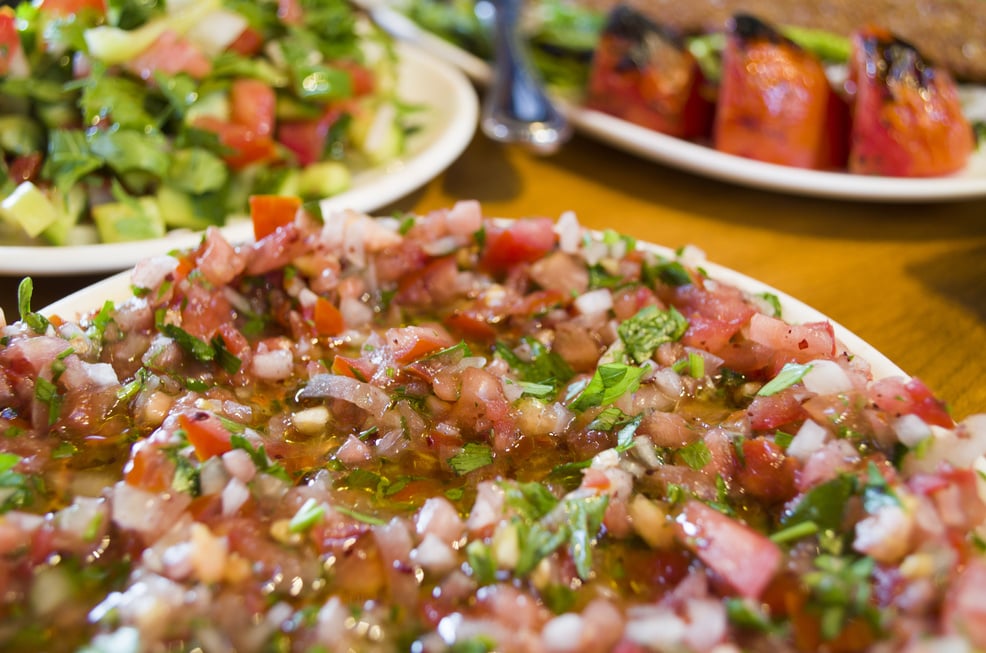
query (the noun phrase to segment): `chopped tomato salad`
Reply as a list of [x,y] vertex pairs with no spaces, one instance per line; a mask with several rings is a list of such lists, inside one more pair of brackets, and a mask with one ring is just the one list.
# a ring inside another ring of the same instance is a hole
[[400,99],[397,87],[398,57],[387,37],[344,0],[173,0],[169,2],[126,0],[26,0],[14,8],[0,8],[0,232],[2,245],[78,245],[160,238],[171,229],[200,230],[246,214],[249,195],[278,194],[313,202],[351,189],[353,175],[402,156],[406,133],[414,128],[411,108]]
[[132,273],[133,298],[97,307],[79,319],[32,312],[30,279],[20,286],[20,320],[0,327],[0,648],[6,651],[447,651],[731,653],[742,651],[969,651],[985,649],[986,485],[979,470],[986,447],[986,415],[956,421],[922,382],[906,378],[872,378],[868,362],[846,350],[829,322],[790,324],[779,301],[711,279],[690,251],[670,255],[613,232],[587,233],[570,213],[557,220],[492,221],[470,200],[425,215],[373,218],[350,211],[317,217],[294,205],[274,222],[255,200],[258,241],[233,247],[213,228],[197,249],[145,260]]

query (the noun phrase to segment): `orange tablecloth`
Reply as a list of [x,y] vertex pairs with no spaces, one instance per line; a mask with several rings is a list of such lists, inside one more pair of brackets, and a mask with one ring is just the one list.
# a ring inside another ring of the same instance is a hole
[[[461,158],[422,190],[383,210],[426,211],[465,198],[481,199],[488,214],[509,217],[541,215],[555,218],[570,208],[587,227],[616,229],[642,239],[673,247],[692,243],[705,251],[709,259],[759,279],[810,304],[859,334],[909,373],[919,377],[951,405],[957,418],[986,410],[986,200],[925,205],[896,205],[833,201],[772,194],[699,178],[628,155],[580,136],[553,157],[539,158],[513,147],[495,144],[478,135]],[[88,284],[99,277],[35,278],[35,307],[39,307]],[[16,278],[0,278],[0,299],[9,319],[16,318]]]

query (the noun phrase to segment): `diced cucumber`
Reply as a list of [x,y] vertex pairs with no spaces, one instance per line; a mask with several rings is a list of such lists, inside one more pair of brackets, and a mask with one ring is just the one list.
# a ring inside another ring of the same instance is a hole
[[85,30],[83,36],[90,56],[109,65],[126,63],[145,51],[166,31],[172,31],[181,35],[200,23],[207,15],[220,6],[220,0],[196,0],[181,11],[151,20],[135,29],[126,30],[106,25],[97,26]]
[[340,162],[332,161],[325,161],[309,165],[301,170],[298,180],[298,194],[305,199],[320,199],[335,195],[348,189],[351,184],[351,175],[347,166]]
[[296,169],[284,167],[260,169],[253,181],[250,194],[279,195],[300,196],[300,173]]
[[158,204],[154,197],[142,197],[128,202],[114,202],[95,206],[92,210],[93,217],[100,235],[100,240],[105,243],[118,243],[164,237],[165,227]]
[[21,115],[6,115],[0,117],[0,147],[6,152],[16,155],[25,155],[42,150],[44,146],[44,135],[40,125],[29,117]]
[[397,158],[404,150],[404,133],[398,119],[399,115],[396,105],[392,102],[386,101],[378,104],[369,111],[361,113],[355,117],[350,128],[353,141],[358,150],[365,154],[372,164],[376,165]]
[[222,197],[215,194],[194,197],[169,185],[162,185],[158,190],[156,197],[161,216],[166,226],[170,228],[185,228],[198,231],[203,230],[212,225],[222,225],[224,216],[224,210]]
[[225,121],[230,119],[231,111],[231,107],[228,95],[225,91],[216,91],[203,95],[193,104],[188,109],[185,115],[185,124],[194,124],[198,118],[209,117]]
[[9,222],[19,226],[29,235],[33,238],[38,236],[58,219],[59,211],[53,202],[38,188],[31,181],[25,181],[18,185],[11,194],[0,203],[0,215]]
[[[41,233],[42,237],[51,244],[60,246],[72,244],[81,244],[77,241],[84,236],[86,232],[78,233],[78,223],[86,207],[88,199],[85,187],[81,185],[76,185],[71,188],[68,193],[64,195],[62,200],[54,199],[53,203],[58,211],[58,218]],[[98,239],[93,229],[89,229],[91,236],[94,241]]]

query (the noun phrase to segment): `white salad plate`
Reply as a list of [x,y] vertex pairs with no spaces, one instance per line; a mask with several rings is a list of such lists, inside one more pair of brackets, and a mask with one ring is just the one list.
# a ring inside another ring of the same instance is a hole
[[[874,379],[889,377],[910,376],[878,350],[842,325],[817,310],[771,286],[726,267],[702,260],[700,264],[702,269],[710,278],[736,287],[748,294],[761,296],[766,292],[778,297],[781,308],[781,317],[789,323],[800,324],[812,322],[827,321],[832,324],[836,338],[846,351],[865,360],[869,365]],[[124,271],[74,293],[40,310],[46,316],[58,315],[64,319],[74,321],[83,316],[101,308],[106,301],[123,302],[134,295],[130,282],[131,271]],[[675,251],[666,247],[637,241],[637,246],[648,249],[669,260],[675,258]]]
[[[384,165],[354,174],[351,189],[320,202],[324,213],[345,208],[369,212],[382,207],[417,189],[439,174],[460,155],[473,137],[478,119],[478,101],[472,83],[458,68],[411,44],[401,44],[399,48],[398,95],[404,102],[422,107],[415,114],[415,124],[420,128],[409,137],[407,151],[403,157]],[[202,234],[178,229],[161,238],[135,242],[61,247],[31,246],[0,246],[0,274],[45,275],[104,272],[128,268],[146,257],[197,244]],[[252,239],[252,225],[244,217],[221,228],[231,243]]]
[[[574,126],[581,132],[603,142],[641,157],[695,174],[750,187],[806,196],[880,202],[926,202],[959,200],[986,197],[986,148],[980,148],[971,158],[965,169],[949,176],[930,178],[894,178],[808,170],[757,161],[717,151],[709,147],[662,134],[601,112],[573,105],[564,105],[564,110]],[[397,38],[415,44],[461,69],[477,82],[487,83],[492,71],[487,62],[429,32],[389,5],[389,0],[361,0],[378,24]],[[986,120],[986,89],[979,87],[962,88],[964,109],[972,119]]]

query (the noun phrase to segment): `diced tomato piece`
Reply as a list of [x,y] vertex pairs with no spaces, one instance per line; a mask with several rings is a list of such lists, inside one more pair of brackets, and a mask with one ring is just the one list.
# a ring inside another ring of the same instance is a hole
[[807,416],[800,397],[795,390],[789,388],[772,395],[755,397],[747,409],[752,428],[757,431],[771,431],[792,423],[803,421]]
[[249,342],[242,332],[237,329],[231,322],[226,322],[219,327],[218,333],[228,351],[233,354],[238,356],[250,347]]
[[11,63],[17,55],[21,55],[21,45],[19,35],[17,31],[14,12],[9,6],[0,7],[0,75],[5,75],[10,71]]
[[828,322],[815,322],[796,325],[789,324],[779,319],[757,313],[750,319],[749,338],[753,341],[775,349],[775,364],[778,369],[786,362],[796,362],[803,363],[817,359],[832,359],[836,351],[836,345],[833,326]]
[[925,60],[913,46],[881,28],[869,27],[854,33],[850,73],[851,86],[855,87],[849,168],[851,172],[876,175],[921,177],[947,174],[962,169],[975,147],[975,141],[971,127],[962,110],[955,84],[949,73]]
[[243,31],[228,47],[228,51],[244,56],[248,57],[257,53],[261,50],[264,44],[264,39],[262,34],[257,30],[248,26]]
[[313,315],[313,319],[316,331],[319,335],[328,336],[334,336],[340,334],[345,328],[345,324],[343,316],[339,309],[330,301],[323,297],[318,297],[315,304]]
[[277,140],[288,149],[293,152],[300,166],[306,166],[321,160],[325,157],[325,151],[330,130],[333,124],[339,119],[343,112],[337,108],[329,108],[321,117],[309,120],[291,121],[281,121],[277,127]]
[[[834,160],[830,136],[839,130],[837,104],[820,60],[751,15],[739,14],[732,20],[723,57],[723,68],[715,119],[714,146],[720,151],[772,163],[814,169],[841,167],[845,162]],[[843,140],[849,136],[843,131]]]
[[143,52],[126,64],[127,68],[145,80],[151,79],[155,71],[170,75],[185,73],[196,79],[202,79],[211,73],[211,61],[197,46],[168,29]]
[[106,4],[105,0],[42,0],[38,5],[39,10],[53,15],[64,16],[68,16],[76,14],[84,10],[89,9],[102,14],[106,14]]
[[906,380],[899,378],[889,377],[875,381],[870,387],[870,397],[879,408],[895,415],[913,414],[924,420],[927,424],[940,426],[946,428],[954,428],[955,423],[948,411],[947,405],[935,397],[924,383],[915,378]]
[[362,358],[356,359],[340,355],[337,355],[333,360],[331,368],[331,372],[335,374],[347,376],[363,381],[370,379],[373,375],[375,371],[373,364]]
[[777,445],[765,438],[745,439],[742,444],[743,464],[734,477],[746,493],[759,500],[775,503],[786,501],[794,497],[797,492],[795,477],[798,466],[796,459],[787,457]]
[[252,195],[249,199],[251,217],[255,239],[259,240],[273,233],[280,227],[293,223],[297,213],[302,204],[301,199],[293,196],[261,195]]
[[705,95],[705,80],[695,59],[679,37],[628,6],[620,5],[611,11],[595,51],[587,89],[586,105],[590,107],[657,131],[684,138],[696,138],[709,135],[714,105]]
[[243,125],[258,135],[267,136],[272,134],[275,122],[276,96],[274,90],[267,84],[259,80],[251,79],[237,79],[231,84],[230,97],[232,114],[231,118],[233,123]]
[[222,144],[232,151],[224,155],[224,159],[233,169],[239,169],[253,163],[268,162],[278,160],[279,156],[275,142],[269,135],[265,136],[256,133],[246,126],[228,122],[211,116],[204,116],[195,120],[194,127],[216,133]]
[[151,492],[160,492],[171,488],[175,471],[175,463],[169,459],[163,450],[149,441],[140,441],[133,446],[131,457],[124,468],[124,479],[130,485],[144,489]]
[[493,272],[504,272],[518,264],[535,261],[541,258],[555,246],[556,240],[552,221],[547,218],[533,218],[515,221],[505,228],[494,225],[487,225],[485,246],[482,255],[482,266]]
[[473,307],[466,307],[456,310],[444,318],[443,324],[453,331],[471,340],[488,341],[495,339],[497,331],[490,322],[491,316]]
[[421,268],[407,272],[400,277],[396,299],[403,304],[427,306],[434,305],[440,305],[452,298],[456,288],[456,280],[458,276],[458,265],[453,254],[431,260]]
[[452,346],[455,342],[443,328],[437,326],[411,326],[388,329],[385,334],[385,341],[395,360],[398,364],[404,365],[436,351]]
[[178,421],[189,442],[193,447],[198,458],[203,461],[213,457],[224,454],[232,449],[231,434],[218,417],[204,411],[200,411],[193,413],[183,413],[179,415]]
[[675,528],[678,539],[736,592],[743,597],[758,599],[778,570],[782,557],[780,548],[768,538],[740,522],[696,500],[689,500],[676,519]]

